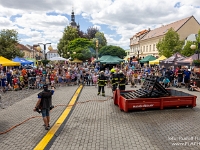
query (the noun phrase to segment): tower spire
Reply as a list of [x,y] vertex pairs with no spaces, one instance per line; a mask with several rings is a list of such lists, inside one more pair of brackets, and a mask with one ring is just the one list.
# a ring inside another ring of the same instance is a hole
[[71,22],[75,22],[75,17],[73,7],[72,8],[71,21]]

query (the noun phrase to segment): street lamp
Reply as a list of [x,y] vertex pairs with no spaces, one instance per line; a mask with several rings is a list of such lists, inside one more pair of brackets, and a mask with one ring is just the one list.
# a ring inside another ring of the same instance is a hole
[[[67,52],[68,55],[70,55],[70,58],[68,59],[71,59],[71,54],[70,52]],[[76,52],[73,52],[73,54],[76,54]]]
[[98,51],[99,43],[98,39],[96,39],[96,60],[98,60]]
[[[197,51],[198,57],[198,61],[199,59],[199,54],[200,44],[197,40],[198,43],[198,47],[194,44],[193,44],[189,47],[193,50],[195,50],[197,47],[196,53]],[[194,36],[196,36],[196,40],[197,38],[197,34]]]
[[[46,51],[46,46],[47,44],[52,44],[50,43],[44,43],[46,44],[42,43],[38,43],[37,50],[40,51],[41,51],[41,47],[38,45],[44,45],[44,52],[45,60],[47,60]],[[50,51],[53,50],[52,46],[50,45],[48,48]]]

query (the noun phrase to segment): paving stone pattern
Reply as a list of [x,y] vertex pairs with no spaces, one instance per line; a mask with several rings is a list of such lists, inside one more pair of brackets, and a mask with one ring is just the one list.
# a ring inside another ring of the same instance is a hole
[[[50,148],[52,150],[122,150],[183,150],[196,150],[200,149],[200,101],[198,97],[197,102],[197,107],[193,108],[181,108],[175,109],[155,110],[137,111],[127,113],[120,111],[118,107],[113,104],[113,100],[111,99],[112,93],[111,89],[106,88],[106,97],[97,96],[97,89],[93,86],[85,86],[82,91],[77,104],[63,129]],[[36,144],[40,141],[47,131],[44,130],[42,118],[35,118],[21,125],[7,133],[0,136],[0,149],[11,150],[26,149],[33,149]],[[37,100],[36,98],[37,94],[35,94],[20,101],[7,108],[0,111],[0,132],[4,131],[10,127],[32,116],[40,115],[32,111]],[[77,88],[77,86],[71,86],[69,87],[62,87],[55,91],[54,99],[54,105],[63,104],[67,104]],[[61,106],[54,109],[51,114],[51,122],[55,122],[64,109],[65,108]],[[199,97],[200,93],[196,92],[191,92],[186,89],[176,89],[196,95]],[[173,146],[174,143],[182,143],[186,145]],[[130,89],[129,84],[126,89]]]
[[[24,149],[29,150],[33,149],[36,145],[42,138],[47,132],[44,128],[43,126],[43,122],[41,116],[41,114],[36,113],[38,112],[33,112],[33,108],[34,108],[37,101],[37,95],[39,92],[38,90],[38,93],[32,95],[20,101],[13,104],[13,105],[1,110],[0,113],[0,132],[3,132],[15,125],[20,123],[28,118],[32,117],[33,116],[40,116],[37,118],[32,119],[21,125],[15,128],[9,132],[0,136],[0,149],[5,150],[15,150]],[[68,86],[66,87],[61,87],[56,89],[53,98],[53,105],[59,105],[66,104],[66,106],[71,99],[78,86]],[[63,106],[59,106],[52,110],[51,115],[51,125],[56,121],[63,111],[65,107]]]
[[[113,100],[110,100],[103,102],[94,101],[77,105],[61,133],[52,145],[51,150],[75,150],[73,149],[82,150],[123,150],[174,150],[184,149],[185,150],[200,149],[200,106],[199,98],[197,101],[198,106],[192,109],[190,108],[168,109],[164,110],[150,110],[125,113],[120,111],[118,107],[113,104]],[[111,89],[106,89],[106,97],[97,96],[97,89],[93,87],[85,86],[78,101],[81,102],[91,100],[104,100],[108,98],[112,95]],[[176,89],[183,91],[200,96],[200,93],[194,92],[190,92],[186,89]],[[172,143],[184,143],[186,146],[173,146]],[[127,89],[131,89],[128,85]]]

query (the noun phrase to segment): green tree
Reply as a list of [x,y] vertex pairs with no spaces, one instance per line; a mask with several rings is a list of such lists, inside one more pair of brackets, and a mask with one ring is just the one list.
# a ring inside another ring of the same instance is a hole
[[196,52],[193,50],[191,50],[190,46],[194,43],[191,41],[187,41],[187,42],[182,51],[181,50],[181,54],[188,57],[194,54]]
[[126,54],[125,50],[118,46],[108,45],[110,46],[103,46],[99,51],[99,57],[100,57],[104,55],[118,56],[119,57],[123,59],[126,55]]
[[[95,47],[94,43],[91,41],[87,39],[83,38],[77,38],[75,39],[69,43],[68,48],[67,48],[71,55],[71,56],[74,60],[74,58],[77,58],[84,61],[90,58],[95,55],[94,51]],[[70,56],[70,55],[66,55],[68,56],[65,58],[69,58]],[[73,54],[73,52],[76,52],[76,54]]]
[[59,42],[57,46],[59,56],[60,55],[62,54],[63,57],[66,57],[68,51],[67,47],[68,49],[68,45],[70,42],[71,41],[79,37],[78,32],[78,30],[72,27],[68,26],[66,26],[68,27],[64,29],[63,35],[61,39],[60,38]]
[[0,56],[2,56],[8,59],[12,59],[16,57],[16,56],[23,57],[24,55],[25,54],[19,51],[21,50],[17,47],[18,41],[18,34],[15,30],[11,30],[7,29],[8,30],[1,30],[0,33]]
[[199,45],[200,41],[200,31],[199,29],[197,36],[196,37],[196,41],[194,41],[195,46],[196,44],[196,50],[197,48],[200,52],[200,43]]
[[98,48],[101,49],[102,47],[107,45],[107,40],[104,35],[105,34],[101,32],[97,32],[95,35],[95,38],[92,39],[93,43],[96,44],[96,40],[98,40]]
[[171,28],[170,28],[163,38],[164,39],[159,40],[158,44],[156,46],[158,50],[159,54],[160,55],[164,55],[165,57],[169,57],[173,55],[173,54],[177,52],[181,52],[181,50],[183,46],[184,42],[180,40],[178,33],[176,32]]

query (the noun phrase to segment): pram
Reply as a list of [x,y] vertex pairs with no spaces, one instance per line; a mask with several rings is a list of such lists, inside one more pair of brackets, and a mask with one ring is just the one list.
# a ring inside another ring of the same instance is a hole
[[173,82],[173,86],[176,87],[178,87],[178,79],[179,78],[175,77]]
[[36,87],[36,78],[34,77],[29,77],[28,82],[28,88],[31,89],[35,89]]

